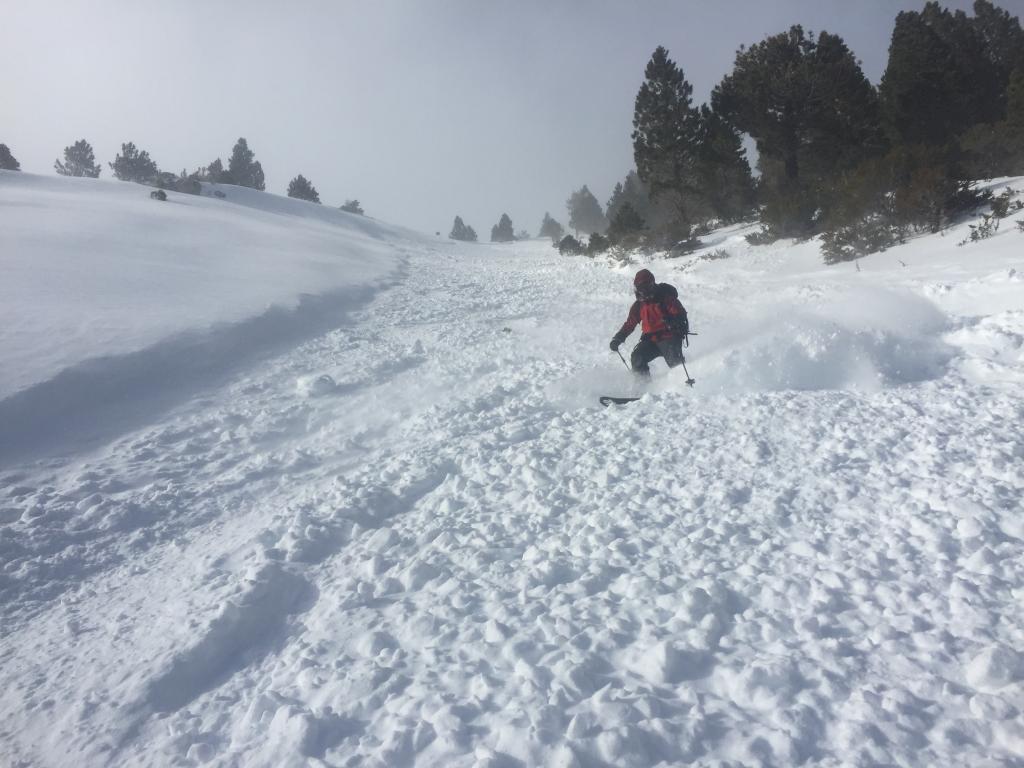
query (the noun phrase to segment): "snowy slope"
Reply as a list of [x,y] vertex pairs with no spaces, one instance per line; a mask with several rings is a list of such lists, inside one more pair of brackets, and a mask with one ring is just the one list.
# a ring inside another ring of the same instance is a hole
[[[271,346],[293,342],[332,326],[341,314],[368,299],[401,265],[393,241],[415,239],[412,233],[324,207],[232,186],[216,185],[225,199],[170,193],[167,203],[150,200],[148,187],[118,182],[0,172],[0,360],[0,401],[20,392],[16,406],[0,407],[0,427],[17,435],[18,442],[52,443],[79,411],[110,401],[123,411],[126,397],[146,396],[139,410],[151,412],[158,392],[172,402],[202,382]],[[79,424],[79,436],[94,435],[98,424]],[[57,403],[68,405],[57,414],[53,410]]]
[[[634,266],[561,258],[542,242],[492,246],[393,239],[408,263],[389,287],[322,333],[278,351],[88,453],[12,462],[0,478],[0,668],[0,757],[15,765],[377,765],[502,766],[797,765],[1019,765],[1024,758],[1024,509],[1024,358],[1024,238],[1006,221],[994,239],[958,248],[967,226],[846,265],[823,268],[814,243],[750,247],[731,229],[695,257],[649,264],[659,278],[677,284],[699,335],[687,354],[694,390],[660,366],[642,402],[606,411],[596,406],[596,393],[627,392],[633,385],[606,343],[626,315]],[[701,259],[723,248],[730,258]]]

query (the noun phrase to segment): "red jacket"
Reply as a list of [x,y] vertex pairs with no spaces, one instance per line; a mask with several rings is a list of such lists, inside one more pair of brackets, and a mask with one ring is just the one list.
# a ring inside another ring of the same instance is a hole
[[629,336],[638,324],[642,324],[642,338],[657,342],[676,336],[682,337],[688,330],[686,311],[678,299],[678,292],[674,286],[664,283],[655,284],[654,297],[648,301],[636,300],[630,308],[628,318],[615,336],[622,340]]

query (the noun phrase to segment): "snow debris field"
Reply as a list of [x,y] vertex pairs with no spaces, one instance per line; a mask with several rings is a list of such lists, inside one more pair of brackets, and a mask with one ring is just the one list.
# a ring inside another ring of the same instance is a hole
[[[1024,239],[1009,219],[991,239],[958,247],[970,222],[849,264],[823,267],[817,242],[750,246],[743,226],[716,231],[694,255],[625,266],[559,255],[545,242],[463,245],[274,196],[226,188],[227,199],[173,195],[161,204],[133,185],[0,174],[0,385],[0,763],[12,766],[940,766],[1024,766]],[[695,388],[657,360],[652,383],[640,389],[607,345],[632,303],[631,277],[641,265],[678,287],[696,335],[686,357]],[[638,402],[604,409],[596,401],[600,395],[643,395]]]

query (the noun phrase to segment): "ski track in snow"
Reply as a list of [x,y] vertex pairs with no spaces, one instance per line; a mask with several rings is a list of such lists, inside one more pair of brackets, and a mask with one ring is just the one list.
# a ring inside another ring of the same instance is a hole
[[842,324],[844,294],[824,276],[790,284],[777,303],[795,306],[791,317],[769,321],[771,306],[727,322],[737,286],[729,273],[653,270],[680,287],[695,326],[707,324],[687,358],[699,385],[691,392],[662,370],[641,403],[601,410],[595,395],[628,389],[626,373],[602,345],[622,321],[630,297],[627,276],[596,263],[561,259],[546,246],[438,246],[412,251],[399,281],[338,327],[246,371],[92,453],[7,470],[0,479],[0,595],[2,600],[0,756],[11,765],[441,765],[445,766],[854,765],[1024,765],[1024,558],[1021,309],[1010,307],[983,319],[951,314],[955,295],[978,287],[876,288],[872,300],[905,307],[899,321],[856,331]]

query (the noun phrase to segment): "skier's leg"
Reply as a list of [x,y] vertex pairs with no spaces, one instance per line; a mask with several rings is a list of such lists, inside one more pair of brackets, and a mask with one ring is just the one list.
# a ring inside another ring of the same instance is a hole
[[642,339],[636,346],[631,355],[632,370],[642,377],[649,378],[650,374],[649,365],[650,361],[661,355],[657,345],[653,342],[647,339]]
[[677,366],[684,362],[682,350],[682,339],[679,337],[674,337],[658,342],[659,353],[663,356],[669,368]]

